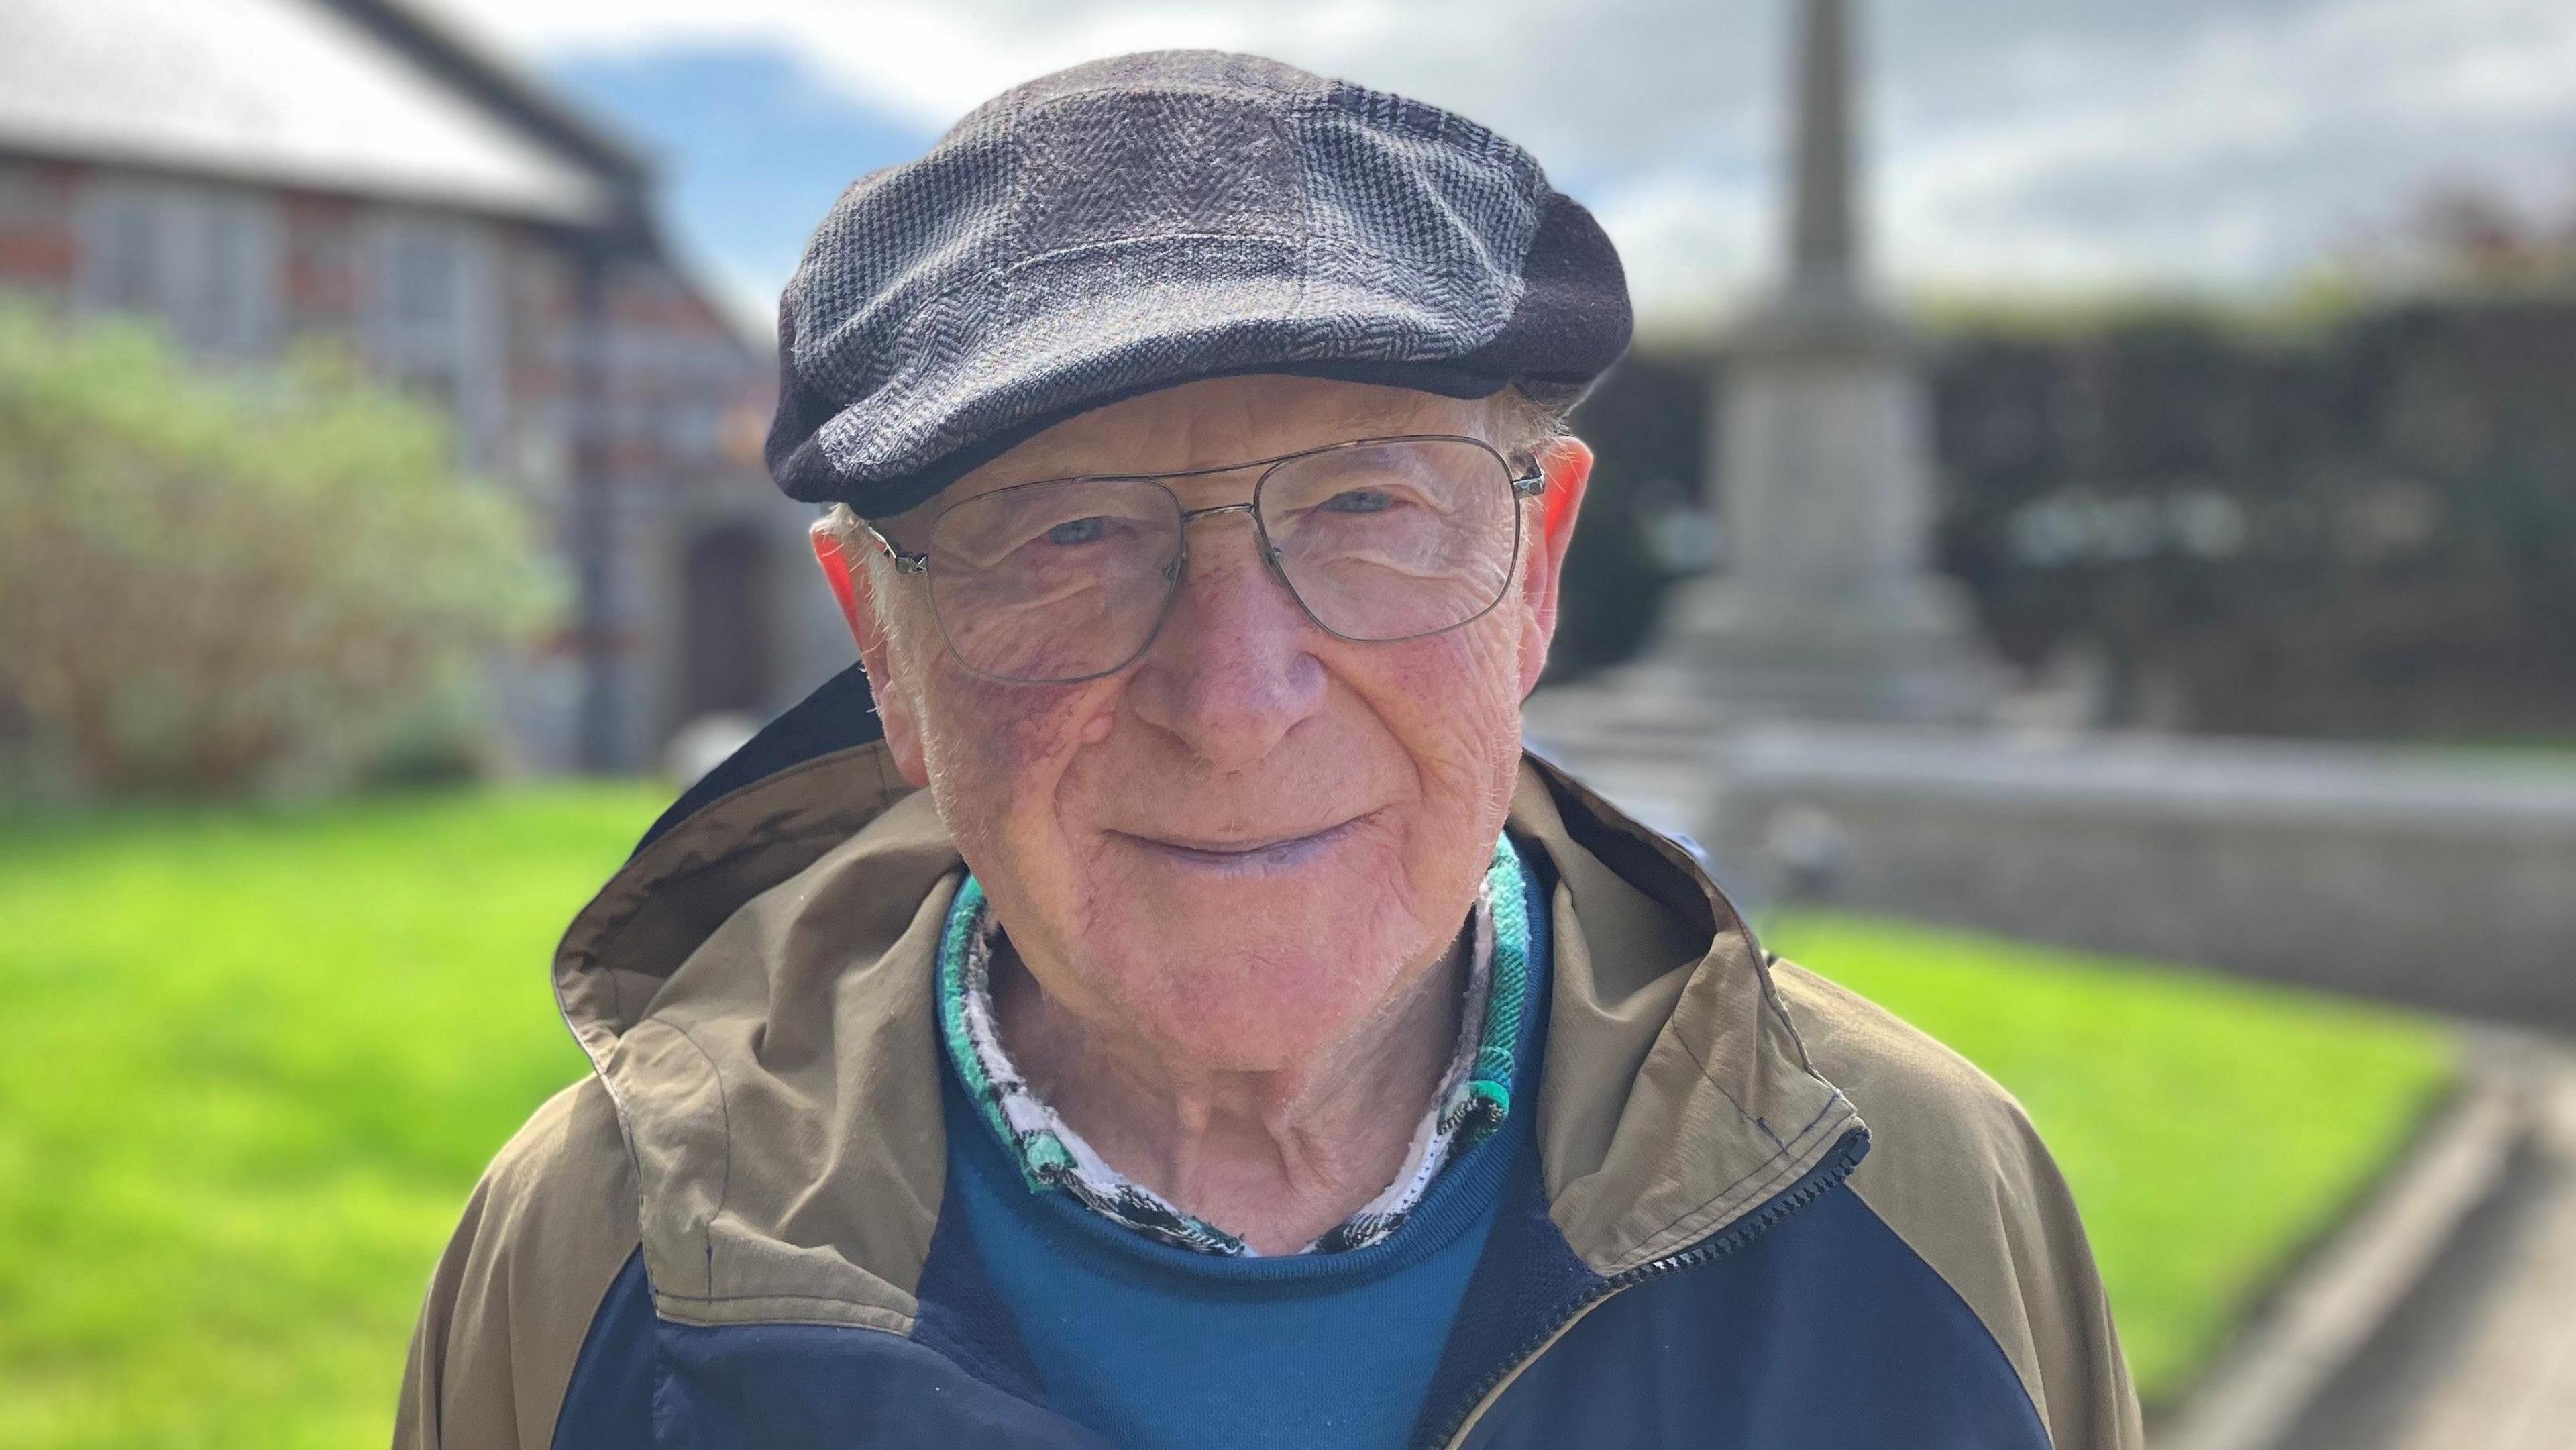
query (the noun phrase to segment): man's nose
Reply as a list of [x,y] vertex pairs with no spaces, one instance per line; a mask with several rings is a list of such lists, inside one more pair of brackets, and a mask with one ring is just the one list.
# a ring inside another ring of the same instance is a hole
[[1327,672],[1310,647],[1322,634],[1260,557],[1260,544],[1247,513],[1227,512],[1204,517],[1192,527],[1185,572],[1163,627],[1129,683],[1129,699],[1139,718],[1163,730],[1217,769],[1241,769],[1262,760],[1296,724],[1320,712],[1327,692]]

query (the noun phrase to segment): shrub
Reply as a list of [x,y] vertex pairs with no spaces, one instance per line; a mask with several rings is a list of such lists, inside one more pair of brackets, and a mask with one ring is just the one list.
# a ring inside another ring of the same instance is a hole
[[448,427],[438,412],[369,384],[337,353],[307,349],[276,365],[214,373],[193,368],[154,331],[133,322],[73,328],[28,309],[0,308],[0,648],[0,685],[32,743],[95,791],[204,794],[242,791],[287,770],[325,770],[349,760],[374,730],[454,688],[487,653],[540,624],[553,607],[554,583],[526,512],[510,494],[459,472]]

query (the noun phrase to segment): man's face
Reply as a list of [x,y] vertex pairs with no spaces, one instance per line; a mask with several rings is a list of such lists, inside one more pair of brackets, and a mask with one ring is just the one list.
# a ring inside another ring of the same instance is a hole
[[[1519,703],[1538,678],[1554,623],[1559,565],[1590,460],[1581,444],[1563,439],[1542,451],[1557,509],[1526,503],[1520,566],[1501,604],[1446,634],[1393,643],[1351,643],[1320,630],[1261,563],[1248,515],[1219,514],[1191,523],[1187,571],[1160,634],[1137,661],[1104,678],[1063,685],[1004,684],[970,673],[944,648],[919,577],[859,570],[884,631],[862,630],[862,649],[898,765],[933,798],[1029,972],[1063,1007],[1211,1069],[1258,1071],[1310,1060],[1437,962],[1459,929],[1504,820],[1519,765]],[[1058,424],[956,482],[925,506],[882,525],[901,546],[919,548],[931,517],[958,499],[1012,484],[1064,476],[1197,470],[1364,437],[1422,433],[1486,435],[1490,405],[1393,388],[1277,376],[1206,380],[1129,399]],[[1187,509],[1248,500],[1258,469],[1173,481]]]

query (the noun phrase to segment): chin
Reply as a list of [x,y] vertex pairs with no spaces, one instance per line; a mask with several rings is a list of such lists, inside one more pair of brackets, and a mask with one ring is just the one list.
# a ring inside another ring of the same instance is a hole
[[1430,954],[1399,910],[1354,915],[1340,892],[1319,901],[1249,905],[1219,900],[1203,902],[1201,910],[1151,912],[1146,931],[1126,932],[1096,960],[1123,978],[1113,995],[1152,1034],[1206,1065],[1253,1072],[1303,1063],[1353,1030],[1386,1000],[1413,964]]
[[1077,889],[1085,903],[1074,972],[1133,1028],[1204,1065],[1239,1071],[1274,1070],[1308,1062],[1358,1028],[1421,966],[1449,946],[1465,909],[1465,900],[1427,911],[1410,846],[1419,817],[1403,809],[1341,814],[1341,823],[1281,842],[1256,841],[1250,850],[1208,851],[1110,829],[1094,833]]

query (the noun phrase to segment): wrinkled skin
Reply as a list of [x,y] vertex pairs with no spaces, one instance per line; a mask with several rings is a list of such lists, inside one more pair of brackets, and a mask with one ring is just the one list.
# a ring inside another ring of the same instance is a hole
[[[1171,615],[1146,655],[1111,677],[1069,685],[1002,684],[970,674],[943,648],[919,578],[857,568],[858,632],[894,758],[908,781],[927,786],[1026,973],[996,986],[1009,1048],[1051,1103],[1115,1165],[1219,1222],[1292,1247],[1372,1196],[1394,1171],[1457,1033],[1455,944],[1506,814],[1519,763],[1519,704],[1538,679],[1556,620],[1559,573],[1591,457],[1578,441],[1557,439],[1540,453],[1559,507],[1527,503],[1517,579],[1498,607],[1454,631],[1404,643],[1352,643],[1324,633],[1258,562],[1250,519],[1234,513],[1193,522],[1187,574]],[[1206,380],[1135,397],[1057,424],[957,482],[926,506],[879,524],[900,545],[916,548],[938,508],[971,493],[1052,476],[1207,468],[1353,438],[1408,433],[1488,433],[1489,405],[1400,389],[1283,376]],[[1191,508],[1248,499],[1257,472],[1245,469],[1174,484]]]

